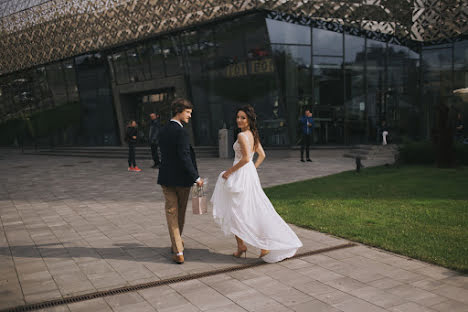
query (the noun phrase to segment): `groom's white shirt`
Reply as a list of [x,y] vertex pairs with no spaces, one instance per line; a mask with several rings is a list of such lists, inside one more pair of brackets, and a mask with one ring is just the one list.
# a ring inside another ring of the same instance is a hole
[[[183,129],[183,126],[181,122],[177,120],[173,119],[170,120],[170,121],[178,123]],[[202,178],[198,177],[195,182],[197,182]]]
[[177,123],[183,128],[183,126],[181,122],[177,120],[173,119],[169,120]]

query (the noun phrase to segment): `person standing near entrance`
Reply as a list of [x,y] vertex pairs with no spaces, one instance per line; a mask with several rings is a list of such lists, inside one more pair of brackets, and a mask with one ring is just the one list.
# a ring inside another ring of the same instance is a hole
[[204,181],[199,177],[196,161],[195,154],[190,142],[189,136],[183,127],[183,123],[188,124],[191,115],[193,107],[190,101],[180,98],[174,100],[171,105],[172,119],[161,129],[160,134],[159,146],[161,153],[161,160],[157,184],[161,185],[165,199],[165,209],[168,228],[171,240],[174,262],[180,264],[184,263],[184,247],[181,237],[185,221],[185,215],[191,186],[195,183],[202,187]]
[[389,130],[387,125],[386,120],[382,120],[381,125],[382,143],[382,145],[387,145],[387,137],[389,134]]
[[126,136],[125,138],[128,145],[129,150],[128,155],[128,171],[140,172],[142,170],[141,169],[137,167],[135,157],[135,151],[137,140],[137,135],[138,133],[137,128],[137,124],[135,120],[131,120],[128,125],[126,132]]
[[304,162],[304,148],[306,152],[306,161],[311,162],[309,151],[313,136],[314,120],[312,116],[312,113],[310,109],[306,109],[304,113],[304,115],[299,121],[301,125],[302,138],[301,141],[301,162]]
[[150,116],[151,119],[149,133],[149,140],[152,154],[152,158],[154,162],[152,168],[159,168],[160,162],[158,152],[159,135],[160,129],[160,118],[159,114],[153,113],[151,113]]

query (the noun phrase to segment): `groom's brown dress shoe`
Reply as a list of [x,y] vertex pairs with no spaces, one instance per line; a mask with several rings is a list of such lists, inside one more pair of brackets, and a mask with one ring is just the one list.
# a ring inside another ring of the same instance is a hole
[[174,255],[173,258],[174,262],[176,262],[178,264],[183,264],[184,262],[184,256],[182,255]]

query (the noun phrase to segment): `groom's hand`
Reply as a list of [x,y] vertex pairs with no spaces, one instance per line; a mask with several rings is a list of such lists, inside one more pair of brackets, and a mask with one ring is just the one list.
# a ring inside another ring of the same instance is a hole
[[199,179],[196,183],[199,187],[203,186],[204,182],[204,180],[203,179]]

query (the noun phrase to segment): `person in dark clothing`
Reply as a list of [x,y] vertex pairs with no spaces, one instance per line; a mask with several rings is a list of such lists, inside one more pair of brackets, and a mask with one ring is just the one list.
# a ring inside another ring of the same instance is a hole
[[456,136],[456,141],[459,142],[463,142],[464,138],[464,128],[463,119],[461,113],[458,113],[457,116],[456,124],[455,128]]
[[160,128],[160,124],[159,115],[151,112],[150,116],[151,120],[149,132],[149,140],[152,154],[152,158],[154,162],[152,168],[159,168],[160,162],[158,152],[159,136]]
[[191,186],[195,183],[199,186],[203,185],[204,181],[200,178],[197,167],[195,154],[190,142],[189,133],[185,130],[183,125],[188,123],[191,117],[193,107],[190,101],[180,98],[172,101],[171,108],[173,117],[161,130],[160,136],[161,164],[157,182],[162,188],[165,199],[165,206],[166,216],[171,242],[174,262],[180,264],[184,263],[184,245],[181,236],[183,231],[185,220],[185,215]]
[[304,148],[306,152],[306,161],[311,162],[309,151],[310,145],[311,145],[313,136],[314,120],[312,116],[312,111],[311,113],[310,109],[306,109],[304,113],[304,116],[299,120],[301,127],[301,132],[302,136],[301,143],[301,162],[304,162]]
[[141,169],[137,167],[135,157],[135,149],[137,141],[137,125],[136,121],[132,120],[129,124],[126,131],[126,140],[128,144],[129,149],[128,158],[128,171],[139,172],[141,171]]

